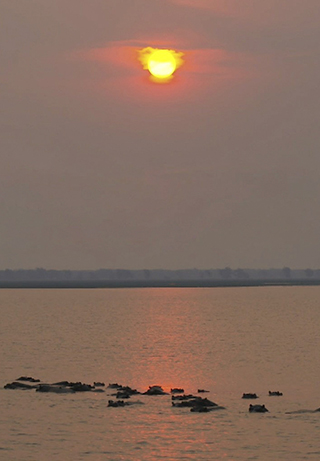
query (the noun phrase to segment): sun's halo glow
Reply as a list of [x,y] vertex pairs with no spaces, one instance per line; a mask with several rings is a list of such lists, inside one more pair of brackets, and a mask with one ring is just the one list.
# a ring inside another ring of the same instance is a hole
[[178,68],[182,66],[183,62],[183,53],[172,50],[166,49],[160,49],[148,47],[138,51],[139,56],[139,60],[145,70],[148,70],[152,77],[158,81],[168,81],[172,78],[174,73]]

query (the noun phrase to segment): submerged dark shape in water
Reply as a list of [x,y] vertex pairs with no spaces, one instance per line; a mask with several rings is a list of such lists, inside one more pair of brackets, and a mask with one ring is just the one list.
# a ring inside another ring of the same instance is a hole
[[318,408],[314,410],[304,409],[302,409],[294,411],[285,412],[285,414],[297,414],[314,413],[318,413],[320,412],[320,408]]
[[104,387],[105,385],[105,383],[103,382],[94,382],[94,386],[97,387]]
[[257,399],[258,397],[256,393],[243,393],[242,398],[245,399]]
[[249,412],[262,413],[268,412],[269,411],[265,406],[264,404],[260,405],[259,404],[255,405],[250,404],[249,408]]
[[210,391],[203,389],[198,389],[198,393],[209,393]]
[[168,395],[162,388],[161,386],[157,385],[152,385],[154,386],[149,386],[149,388],[145,393],[144,391],[143,395]]
[[269,391],[269,396],[283,396],[283,393],[279,391]]

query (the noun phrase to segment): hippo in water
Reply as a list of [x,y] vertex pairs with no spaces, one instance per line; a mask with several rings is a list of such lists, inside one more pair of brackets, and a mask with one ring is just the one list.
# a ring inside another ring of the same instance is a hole
[[225,409],[225,407],[217,405],[217,406],[212,407],[200,406],[196,406],[191,408],[190,411],[192,412],[196,412],[201,413],[205,412],[205,413],[218,410]]
[[118,391],[115,393],[111,394],[111,395],[116,397],[118,399],[129,399],[131,396],[131,394],[127,392],[123,391]]
[[180,401],[192,399],[196,398],[197,397],[191,394],[184,394],[182,395],[172,395],[172,400],[178,400]]
[[125,406],[125,402],[122,400],[112,401],[114,400],[109,400],[108,403],[108,407],[123,407]]
[[40,381],[40,379],[36,379],[32,377],[22,376],[18,378],[17,381],[21,381],[35,383],[39,383]]
[[120,384],[116,383],[109,383],[108,388],[113,389],[118,389],[122,387]]
[[196,412],[201,413],[205,412],[206,413],[214,409],[212,408],[214,407],[207,408],[209,407],[204,407],[201,406],[197,407],[193,407],[189,410],[192,412]]
[[188,395],[190,396],[183,396],[184,398],[177,401],[172,396],[172,406],[177,407],[188,407],[196,409],[192,411],[198,411],[199,408],[201,412],[201,408],[222,409],[219,405],[214,402],[209,400],[210,399],[200,397],[198,396]]
[[250,404],[249,408],[249,412],[252,413],[252,412],[259,413],[263,413],[268,412],[268,410],[263,403],[263,405],[258,405],[260,404],[254,405]]
[[121,407],[135,405],[143,405],[144,403],[140,401],[134,401],[126,402],[122,400],[113,401],[115,400],[109,400],[108,403],[108,407]]
[[171,394],[182,394],[184,393],[184,389],[182,388],[171,388]]
[[117,383],[113,383],[115,384],[109,384],[109,388],[117,390],[117,392],[110,395],[115,396],[119,399],[128,398],[131,397],[129,396],[140,394],[136,389],[133,389],[129,386],[124,386]]
[[15,382],[8,383],[3,387],[6,389],[13,389],[28,390],[35,389],[40,385],[34,385],[23,382],[13,381]]
[[75,393],[75,392],[72,388],[61,386],[52,385],[48,384],[40,384],[36,391],[37,392],[50,393],[48,392],[55,393],[63,394],[70,393]]
[[65,393],[84,392],[92,391],[96,391],[94,387],[94,386],[80,382],[75,382],[61,381],[51,384],[42,384],[38,385],[36,391],[41,392]]
[[149,386],[149,389],[145,392],[142,394],[147,395],[167,395],[167,393],[163,390],[161,386],[157,385],[152,385],[154,386]]
[[257,399],[258,397],[256,393],[243,393],[242,398],[245,399]]
[[279,391],[269,391],[269,396],[283,396],[283,393]]

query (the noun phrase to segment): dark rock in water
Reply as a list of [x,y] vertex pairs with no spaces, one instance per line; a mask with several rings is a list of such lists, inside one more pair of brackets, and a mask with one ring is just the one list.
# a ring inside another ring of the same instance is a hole
[[279,391],[269,391],[269,396],[283,396],[283,393]]
[[263,413],[268,412],[268,410],[263,403],[263,405],[254,405],[250,404],[249,408],[249,412]]
[[198,389],[198,393],[206,393],[210,392],[210,391],[203,389]]
[[39,383],[40,381],[40,379],[36,379],[31,377],[23,376],[20,377],[16,380],[19,381],[25,381],[35,383]]
[[13,389],[28,390],[35,389],[39,386],[37,385],[32,385],[24,383],[18,382],[19,381],[15,381],[11,383],[7,383],[4,387],[6,389]]
[[242,398],[245,399],[256,399],[258,398],[257,394],[253,393],[243,393]]
[[171,388],[171,391],[169,391],[173,394],[182,394],[184,393],[184,389],[180,388]]
[[153,385],[155,386],[149,386],[149,389],[147,391],[142,394],[146,395],[168,395],[162,388],[162,387],[158,385]]
[[103,382],[94,382],[94,386],[97,387],[104,387],[105,385],[105,383]]

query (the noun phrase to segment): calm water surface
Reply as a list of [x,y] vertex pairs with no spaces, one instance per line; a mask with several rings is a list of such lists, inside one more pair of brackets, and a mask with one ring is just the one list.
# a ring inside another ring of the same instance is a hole
[[[114,461],[199,460],[287,460],[320,459],[320,413],[287,413],[285,412],[320,408],[320,287],[258,287],[254,288],[182,288],[70,290],[0,290],[1,379],[0,386],[0,459],[9,461],[102,460]],[[22,375],[33,376],[47,382],[66,380],[93,383],[93,381],[116,382],[145,391],[149,385],[162,385],[167,392],[172,387],[183,387],[186,393],[196,393],[198,388],[210,389],[209,398],[227,409],[220,411],[200,414],[192,413],[186,408],[172,408],[170,396],[138,396],[144,405],[121,408],[108,408],[109,390],[102,394],[84,393],[65,395],[37,393],[33,391],[5,390],[3,386]],[[241,399],[243,392],[256,392],[260,398],[254,403],[264,403],[270,411],[266,414],[248,414],[249,401]],[[284,397],[268,397],[268,390],[281,390]]]

